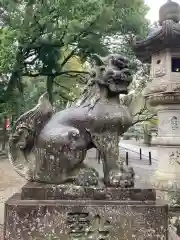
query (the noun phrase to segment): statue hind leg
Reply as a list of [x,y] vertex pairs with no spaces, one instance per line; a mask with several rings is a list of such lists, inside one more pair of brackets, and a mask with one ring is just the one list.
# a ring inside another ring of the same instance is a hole
[[46,125],[39,136],[36,142],[36,170],[37,174],[34,174],[39,178],[35,180],[37,181],[46,182],[55,184],[70,183],[75,183],[75,185],[98,185],[98,179],[97,175],[94,171],[84,164],[86,153],[88,149],[91,142],[91,136],[86,131],[80,130],[78,128],[67,125],[57,124],[56,128],[50,128],[51,124],[50,121],[50,126]]
[[105,185],[115,187],[120,187],[118,186],[125,187],[130,187],[134,186],[134,172],[132,168],[129,168],[118,163],[119,157],[119,137],[117,133],[115,132],[103,132],[105,133],[96,134],[98,133],[92,134],[92,136],[93,142],[98,150],[99,151],[100,151],[103,163],[104,181]]

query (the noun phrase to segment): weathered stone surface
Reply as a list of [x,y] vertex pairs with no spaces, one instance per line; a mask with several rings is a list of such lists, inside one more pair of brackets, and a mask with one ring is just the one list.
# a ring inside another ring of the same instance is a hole
[[170,206],[169,211],[169,217],[171,225],[174,227],[175,234],[180,237],[180,217],[179,219],[180,213],[180,206]]
[[132,124],[132,116],[128,108],[120,103],[119,94],[127,94],[129,86],[133,78],[130,69],[130,62],[127,58],[117,54],[111,54],[106,57],[94,56],[94,67],[89,74],[88,82],[82,94],[72,106],[61,111],[54,113],[54,109],[49,100],[48,93],[43,94],[40,98],[37,105],[32,109],[20,116],[14,125],[9,143],[9,154],[10,160],[15,170],[28,181],[39,182],[43,182],[49,184],[63,184],[68,182],[83,186],[98,185],[98,175],[83,163],[85,159],[87,150],[94,148],[98,150],[103,161],[104,182],[106,186],[117,187],[134,187],[134,173],[133,169],[123,165],[119,166],[119,138]]
[[44,240],[48,239],[69,240],[91,239],[98,240],[123,240],[144,239],[148,240],[167,239],[167,215],[168,209],[167,205],[157,204],[136,204],[126,201],[80,200],[73,201],[73,200],[21,200],[20,194],[16,194],[6,202],[5,209],[5,223],[4,240]]
[[136,189],[132,188],[128,189],[115,188],[95,187],[82,187],[71,185],[56,185],[48,184],[32,183],[28,182],[22,189],[21,199],[28,200],[64,200],[82,199],[85,200],[89,199],[100,200],[121,200],[144,201],[155,201],[156,199],[156,194],[154,189]]

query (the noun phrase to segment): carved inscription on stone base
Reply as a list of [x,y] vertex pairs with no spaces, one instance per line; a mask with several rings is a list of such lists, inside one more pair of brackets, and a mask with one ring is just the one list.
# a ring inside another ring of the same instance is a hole
[[109,232],[112,227],[109,221],[102,218],[98,214],[96,215],[91,219],[90,220],[89,213],[83,213],[75,212],[73,213],[69,213],[68,215],[67,226],[68,224],[70,229],[69,231],[69,235],[71,240],[77,240],[75,239],[82,240],[86,239],[89,240],[94,239],[105,240],[107,239],[108,240],[110,236],[109,233]]
[[154,202],[144,203],[141,201],[131,201],[85,200],[23,200],[20,198],[20,194],[16,194],[5,203],[5,223],[4,240],[50,240],[48,239],[59,240],[158,240],[167,240],[167,219],[168,207],[165,205],[159,205]]

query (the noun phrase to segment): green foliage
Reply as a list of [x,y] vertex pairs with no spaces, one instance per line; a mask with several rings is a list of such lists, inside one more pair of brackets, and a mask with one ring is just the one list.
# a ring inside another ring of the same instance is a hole
[[[144,19],[148,9],[143,0],[124,0],[120,1],[114,0],[25,0],[18,1],[14,0],[0,0],[0,7],[2,27],[0,31],[0,67],[1,73],[6,74],[9,78],[6,93],[2,97],[6,103],[9,96],[20,99],[32,99],[28,102],[34,102],[41,91],[46,88],[52,97],[54,93],[58,93],[54,99],[59,104],[64,105],[68,100],[76,97],[78,87],[84,75],[84,69],[78,70],[72,66],[69,67],[72,58],[79,57],[81,64],[89,59],[93,53],[104,55],[112,51],[121,51],[126,49],[126,55],[131,52],[130,44],[131,40],[134,35],[145,35],[147,31],[148,22]],[[21,109],[26,109],[26,103],[18,105]],[[115,39],[121,40],[113,47]],[[14,92],[15,87],[19,92]]]
[[0,66],[0,72],[4,74],[7,74],[11,72],[12,70],[13,65],[15,61],[15,56],[17,47],[15,43],[15,31],[11,30],[9,27],[5,27],[5,28],[0,29]]

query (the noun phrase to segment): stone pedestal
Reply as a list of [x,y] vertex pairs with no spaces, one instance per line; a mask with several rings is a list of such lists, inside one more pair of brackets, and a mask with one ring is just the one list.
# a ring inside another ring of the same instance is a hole
[[154,143],[159,147],[157,151],[157,155],[156,157],[159,161],[157,170],[155,176],[153,176],[151,181],[155,188],[168,192],[175,191],[180,189],[180,93],[174,92],[166,92],[162,93],[158,93],[150,95],[147,98],[148,103],[153,106],[156,106],[159,121],[158,128],[158,135]]
[[155,189],[160,189],[170,191],[177,191],[180,187],[180,150],[179,146],[168,146],[162,145],[158,147],[157,153],[159,162],[157,171],[156,172],[154,180],[152,177],[152,179],[153,185],[157,188]]
[[4,240],[29,240],[33,239],[42,240],[48,239],[55,240],[55,239],[62,240],[88,240],[92,239],[97,240],[113,240],[154,239],[168,239],[167,236],[168,209],[167,205],[162,204],[155,201],[156,196],[154,190],[149,189],[126,189],[100,188],[88,188],[74,187],[71,185],[58,186],[29,183],[22,188],[22,194],[16,194],[5,203],[5,219]]

